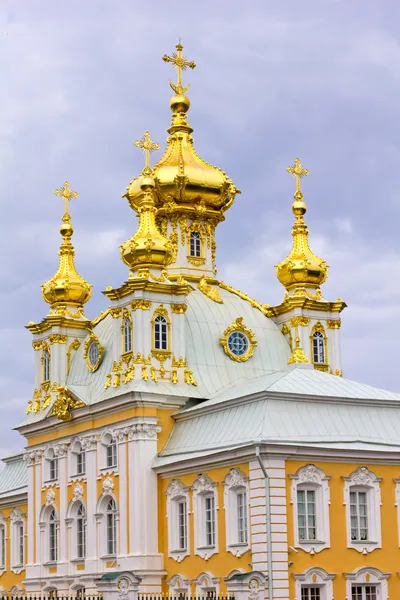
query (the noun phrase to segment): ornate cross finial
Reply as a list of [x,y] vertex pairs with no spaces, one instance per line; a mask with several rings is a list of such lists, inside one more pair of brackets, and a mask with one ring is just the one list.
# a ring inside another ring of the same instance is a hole
[[151,170],[150,163],[150,153],[160,148],[160,145],[152,141],[151,138],[150,133],[146,131],[142,139],[135,141],[134,145],[139,148],[143,150],[145,154],[145,170]]
[[61,189],[55,189],[55,195],[60,196],[64,198],[65,205],[64,214],[62,218],[63,222],[70,222],[69,207],[69,202],[72,198],[76,198],[79,196],[78,192],[72,191],[68,181],[66,181]]
[[308,170],[303,168],[303,166],[302,166],[299,158],[296,158],[293,165],[286,168],[287,172],[293,174],[296,180],[296,194],[300,193],[301,195],[300,181],[303,176],[307,176],[309,172],[308,171]]
[[186,70],[187,67],[194,69],[197,65],[192,61],[187,61],[186,57],[182,55],[183,46],[179,42],[176,47],[177,52],[173,52],[171,57],[165,54],[162,58],[165,62],[169,62],[173,64],[173,66],[177,68],[178,72],[178,79],[176,87],[171,81],[169,83],[171,87],[176,94],[183,94],[189,89],[189,85],[185,88],[183,88],[181,79],[182,71]]

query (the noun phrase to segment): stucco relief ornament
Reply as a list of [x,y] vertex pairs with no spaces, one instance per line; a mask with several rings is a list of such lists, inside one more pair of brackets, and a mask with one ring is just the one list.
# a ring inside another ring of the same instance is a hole
[[367,468],[366,467],[362,467],[358,469],[357,470],[352,477],[352,482],[357,485],[371,485],[372,479],[371,475]]
[[83,493],[84,491],[82,486],[79,483],[75,485],[73,493],[73,497],[74,501],[81,501],[83,497]]
[[252,579],[249,583],[249,599],[252,600],[258,600],[259,598],[259,591],[260,585],[257,579]]
[[23,514],[19,507],[13,509],[10,515],[10,518],[11,522],[15,522],[20,521],[23,519]]
[[112,479],[109,477],[105,478],[102,485],[103,492],[106,494],[111,494],[114,488],[114,484]]
[[67,455],[68,447],[66,444],[60,444],[54,447],[54,452],[55,456],[59,458],[63,458]]
[[89,436],[81,439],[82,448],[86,451],[94,450],[96,448],[97,444],[97,438],[94,436]]
[[195,483],[196,489],[199,493],[210,491],[215,487],[215,483],[206,475],[200,474],[197,479]]
[[185,486],[178,480],[174,479],[173,479],[169,485],[166,491],[167,495],[171,496],[172,497],[181,496],[186,490]]
[[232,468],[234,469],[231,469],[226,480],[226,484],[227,483],[229,487],[235,487],[244,486],[246,481],[246,479],[242,474],[239,469]]
[[161,427],[157,426],[153,424],[140,423],[136,424],[129,428],[128,433],[128,440],[149,439],[154,439],[158,436],[156,435],[161,431]]
[[118,582],[117,587],[119,591],[118,600],[122,600],[127,598],[128,597],[130,584],[129,579],[126,577],[121,577],[119,581]]
[[46,498],[46,505],[50,505],[54,503],[55,499],[55,494],[54,490],[50,489],[47,491]]
[[318,470],[314,465],[306,465],[301,471],[301,472],[299,476],[299,482],[318,483],[320,479],[320,478]]

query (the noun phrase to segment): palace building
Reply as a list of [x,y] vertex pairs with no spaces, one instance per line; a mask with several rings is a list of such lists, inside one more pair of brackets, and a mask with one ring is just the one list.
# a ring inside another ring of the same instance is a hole
[[162,57],[178,69],[170,105],[172,116],[165,152],[153,167],[149,157],[158,147],[147,132],[135,145],[144,151],[145,167],[129,184],[124,197],[139,218],[137,230],[120,247],[120,256],[126,266],[126,280],[118,288],[104,287],[109,307],[93,321],[85,317],[85,304],[91,300],[92,286],[76,271],[69,201],[77,196],[66,182],[56,193],[64,202],[58,272],[41,287],[49,312],[39,323],[29,322],[35,361],[33,391],[17,429],[25,439],[25,452],[4,459],[5,466],[0,476],[0,583],[3,591],[68,595],[112,590],[124,598],[129,591],[181,595],[234,594],[236,598],[295,600],[384,600],[400,598],[400,395],[343,378],[340,352],[341,312],[346,306],[342,299],[326,300],[322,287],[328,275],[328,265],[310,249],[301,179],[308,174],[297,158],[287,170],[294,179],[292,250],[275,268],[284,296],[278,306],[262,304],[217,278],[215,230],[224,220],[239,191],[226,173],[198,157],[188,116],[190,103],[181,79],[183,70],[196,65],[186,60],[179,44],[172,56]]

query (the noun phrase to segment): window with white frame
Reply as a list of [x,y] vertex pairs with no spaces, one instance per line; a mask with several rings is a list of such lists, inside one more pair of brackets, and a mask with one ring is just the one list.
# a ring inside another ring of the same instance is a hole
[[112,491],[113,487],[113,483],[110,478],[106,478],[103,482],[103,487],[104,493],[99,499],[97,505],[96,514],[99,524],[99,548],[100,556],[105,559],[116,556],[118,549],[118,524],[119,514],[115,497]]
[[168,325],[167,320],[164,316],[159,314],[155,317],[154,322],[154,348],[157,350],[168,350]]
[[188,579],[184,576],[180,574],[176,574],[171,577],[167,582],[169,589],[169,596],[175,599],[186,598],[190,595],[189,592],[190,583]]
[[86,454],[80,440],[76,440],[71,443],[71,457],[70,466],[71,472],[73,477],[77,477],[85,475],[86,471]]
[[106,466],[109,467],[115,467],[117,464],[117,449],[116,440],[112,439],[109,443],[106,448]]
[[100,447],[100,462],[102,470],[114,470],[117,466],[117,444],[115,439],[111,432],[106,432],[101,436]]
[[249,546],[249,514],[248,491],[248,478],[238,469],[232,468],[224,479],[224,503],[226,522],[226,539],[227,549],[237,556],[239,556],[248,550]]
[[6,568],[6,527],[5,523],[4,518],[1,518],[0,523],[0,569],[3,570]]
[[115,556],[117,552],[117,521],[116,519],[117,515],[116,504],[114,498],[109,498],[109,499],[106,505],[105,517],[106,521],[106,552],[108,556]]
[[207,571],[200,574],[193,582],[195,586],[196,593],[196,597],[207,598],[212,598],[218,596],[219,592],[219,578],[214,576],[213,574]]
[[190,237],[190,256],[193,257],[201,257],[201,236],[199,232],[191,232]]
[[76,513],[76,556],[78,559],[82,559],[86,557],[86,512],[84,507],[82,503],[80,502],[77,508]]
[[323,569],[318,567],[310,567],[302,573],[296,573],[294,574],[296,590],[295,597],[299,600],[333,600],[333,580],[336,574],[330,574]]
[[380,511],[381,500],[380,483],[381,479],[377,478],[376,475],[365,467],[360,467],[348,477],[344,477],[344,501],[346,508],[347,534],[347,543],[348,547],[353,548],[361,552],[370,552],[382,546],[381,533],[381,524]]
[[44,482],[54,482],[58,480],[58,457],[55,455],[54,448],[50,446],[46,449],[45,453],[44,474]]
[[330,546],[330,534],[329,511],[330,500],[329,483],[329,477],[320,469],[314,465],[309,464],[302,467],[297,471],[295,475],[289,475],[292,480],[291,497],[291,502],[293,507],[294,521],[294,529],[295,547],[300,548],[308,552],[318,552]]
[[85,450],[81,448],[79,452],[76,455],[76,473],[77,475],[81,475],[85,474],[86,470],[86,455]]
[[218,541],[217,530],[217,498],[216,483],[211,480],[207,475],[200,474],[193,485],[193,492],[195,535],[195,553],[205,558],[208,558],[217,552]]
[[178,480],[173,479],[166,490],[167,500],[168,536],[168,548],[169,556],[180,562],[189,552],[189,534],[188,525],[189,503],[189,489]]
[[46,382],[50,380],[50,353],[48,349],[44,349],[42,357],[43,369],[43,382]]
[[49,551],[48,558],[49,562],[56,562],[58,559],[58,521],[55,509],[53,507],[50,511],[48,519],[48,547]]
[[323,333],[320,331],[315,331],[312,338],[313,352],[313,362],[323,364],[325,363],[325,342]]
[[350,600],[388,600],[388,585],[387,581],[391,573],[385,573],[376,568],[368,567],[362,567],[350,573],[344,573],[346,580],[346,597]]
[[25,556],[24,545],[25,547],[25,517],[19,507],[13,509],[10,515],[11,545],[11,567],[13,571],[20,572],[24,566]]
[[129,316],[124,317],[123,326],[123,353],[128,353],[132,351],[132,324],[131,320]]

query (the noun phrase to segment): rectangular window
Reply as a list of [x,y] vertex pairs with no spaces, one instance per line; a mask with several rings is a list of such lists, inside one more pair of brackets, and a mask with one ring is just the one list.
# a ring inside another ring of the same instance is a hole
[[195,257],[201,257],[201,238],[199,233],[197,232],[192,232],[190,238],[190,256]]
[[350,491],[350,509],[351,531],[351,541],[368,541],[368,527],[367,496],[367,492],[363,491]]
[[247,497],[246,491],[242,491],[237,493],[237,516],[238,538],[238,543],[247,543],[248,539],[247,513]]
[[20,565],[24,565],[24,528],[22,523],[18,527],[18,564]]
[[117,464],[117,453],[116,442],[112,440],[106,448],[106,466],[109,467],[115,467]]
[[54,458],[49,460],[49,481],[57,480],[58,476],[58,459]]
[[52,520],[49,524],[49,562],[56,562],[58,559],[58,552],[57,529],[57,523]]
[[298,527],[299,540],[316,540],[316,513],[315,490],[297,490]]
[[178,501],[178,548],[181,550],[187,550],[187,505],[185,500],[180,500],[182,501]]
[[77,460],[76,469],[76,473],[79,475],[85,474],[86,467],[85,452],[86,451],[82,450],[76,455],[76,462]]
[[116,519],[114,513],[108,513],[107,516],[107,555],[116,555]]
[[205,497],[205,540],[207,546],[215,546],[215,499],[214,495]]
[[377,600],[378,596],[377,595],[377,586],[373,585],[352,585],[352,595],[351,600]]
[[86,554],[86,526],[85,519],[81,517],[77,519],[77,558],[85,558]]
[[6,539],[5,532],[5,526],[1,526],[0,531],[0,567],[5,570],[5,559],[6,555],[5,548]]
[[301,600],[321,600],[320,589],[320,587],[310,586],[312,587],[302,587],[301,590]]

